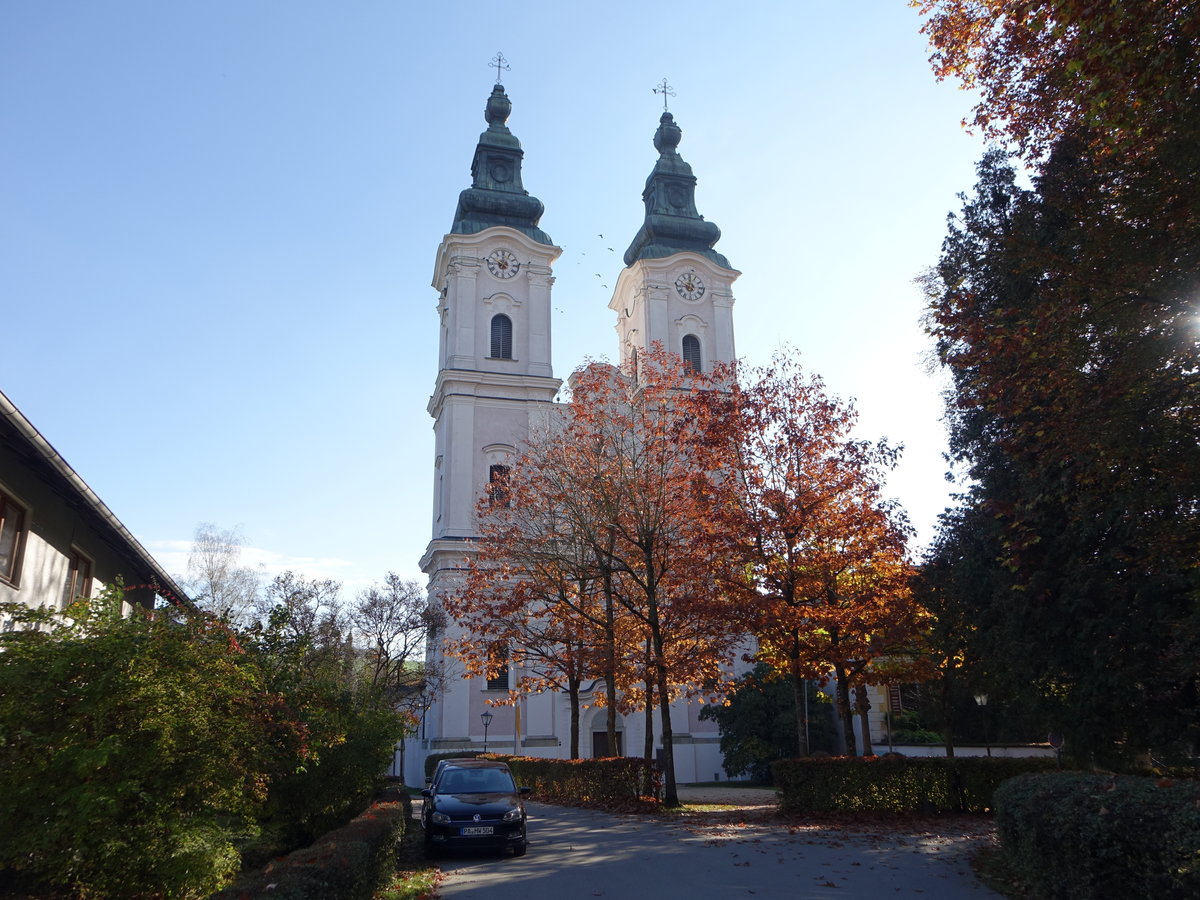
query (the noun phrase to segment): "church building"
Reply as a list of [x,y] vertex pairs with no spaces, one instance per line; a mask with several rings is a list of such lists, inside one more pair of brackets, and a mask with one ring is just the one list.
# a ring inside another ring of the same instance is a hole
[[[475,507],[489,482],[503,474],[532,428],[551,417],[560,383],[551,366],[552,266],[562,251],[539,226],[544,205],[522,188],[522,146],[506,125],[512,107],[501,83],[496,84],[484,110],[487,124],[474,152],[471,187],[461,193],[451,229],[437,249],[433,285],[438,293],[439,368],[428,410],[434,421],[435,443],[432,538],[421,561],[433,602],[456,591],[461,582],[475,529]],[[697,213],[693,170],[677,153],[682,131],[665,110],[653,139],[659,156],[644,188],[645,220],[630,244],[609,306],[615,313],[621,363],[636,361],[638,353],[659,342],[699,371],[735,359],[732,285],[740,273],[714,248],[721,231]],[[407,761],[407,777],[420,783],[425,755],[456,750],[489,751],[565,759],[569,751],[569,711],[567,697],[549,692],[521,697],[515,706],[489,706],[487,701],[503,699],[519,673],[509,671],[493,678],[464,678],[460,663],[442,657],[437,646],[430,648],[431,660],[446,666],[446,686],[428,710]],[[716,724],[699,720],[700,705],[680,701],[673,712],[676,774],[680,782],[715,779],[723,771]],[[604,709],[589,706],[582,713],[581,752],[588,757],[638,753],[645,739],[643,716],[618,717],[618,747],[608,748]],[[603,682],[587,686],[582,703],[603,694]]]

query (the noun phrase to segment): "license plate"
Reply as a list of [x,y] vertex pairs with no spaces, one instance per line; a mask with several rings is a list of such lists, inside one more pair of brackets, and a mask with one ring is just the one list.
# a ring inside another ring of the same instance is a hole
[[461,829],[462,836],[473,836],[492,835],[494,832],[493,826],[468,826]]

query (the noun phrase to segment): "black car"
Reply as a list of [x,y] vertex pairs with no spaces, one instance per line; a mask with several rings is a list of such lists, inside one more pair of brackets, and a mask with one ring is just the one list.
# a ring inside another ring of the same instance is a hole
[[507,765],[496,761],[465,759],[445,762],[432,786],[423,790],[422,820],[426,850],[433,852],[443,849],[512,849],[514,856],[522,856],[527,849],[526,812],[522,798],[530,793],[529,787],[518,788]]
[[453,767],[465,762],[469,763],[473,761],[476,757],[464,757],[460,758],[443,759],[438,762],[432,775],[425,778],[426,785],[434,788],[443,771],[448,766]]

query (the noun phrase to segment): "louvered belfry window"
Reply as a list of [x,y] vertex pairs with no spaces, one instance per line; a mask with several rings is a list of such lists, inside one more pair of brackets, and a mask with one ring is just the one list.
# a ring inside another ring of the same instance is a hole
[[490,356],[494,358],[513,359],[512,342],[512,321],[506,314],[496,314],[491,321],[490,344]]
[[682,341],[682,353],[686,369],[690,372],[698,373],[702,372],[701,346],[698,338],[694,335],[685,335]]

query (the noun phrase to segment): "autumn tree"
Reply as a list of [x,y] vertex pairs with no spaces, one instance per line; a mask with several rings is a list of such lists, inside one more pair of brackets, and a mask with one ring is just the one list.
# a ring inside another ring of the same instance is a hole
[[[884,478],[899,452],[885,441],[871,442],[850,437],[857,417],[853,407],[828,396],[819,377],[806,376],[792,357],[780,353],[769,368],[739,372],[726,391],[697,395],[695,408],[707,437],[701,466],[708,475],[707,540],[716,553],[734,564],[717,569],[723,589],[736,599],[747,629],[757,640],[757,659],[790,676],[795,695],[796,723],[802,723],[803,681],[833,676],[837,709],[850,754],[855,752],[852,717],[856,709],[866,717],[864,686],[875,678],[874,666],[882,659],[915,663],[925,616],[908,588],[912,570],[907,551],[908,524],[901,510],[881,494]],[[807,753],[802,728],[797,729],[798,752]]]
[[605,530],[573,488],[578,476],[558,450],[563,435],[554,430],[533,437],[513,466],[490,485],[477,510],[480,533],[462,590],[444,599],[444,607],[463,629],[460,635],[448,643],[447,649],[464,663],[467,675],[492,675],[497,646],[504,647],[504,664],[515,663],[519,676],[507,702],[514,702],[522,694],[547,690],[567,693],[570,712],[570,757],[579,757],[581,690],[586,678],[604,678],[610,746],[615,746],[615,718],[620,688],[627,680],[618,663],[618,612],[611,588],[614,574],[593,547],[609,543],[603,536],[588,535],[595,529]]
[[573,628],[591,629],[591,667],[606,674],[610,712],[624,695],[636,696],[633,681],[648,680],[642,701],[657,703],[664,758],[666,804],[678,805],[674,768],[671,703],[679,697],[711,692],[728,671],[738,637],[737,624],[715,586],[714,567],[725,564],[702,538],[705,512],[699,501],[696,451],[700,440],[687,398],[714,386],[704,376],[686,373],[679,358],[657,351],[642,355],[637,372],[594,363],[578,370],[571,379],[571,401],[550,432],[533,442],[512,468],[502,503],[484,512],[482,551],[506,568],[471,591],[471,602],[522,628],[535,621],[549,636]]
[[1080,0],[912,0],[925,20],[922,30],[929,38],[932,52],[930,60],[938,79],[953,78],[980,93],[973,122],[991,139],[1011,139],[1025,157],[1044,160],[1061,137],[1086,133],[1095,151],[1138,157],[1157,154],[1177,134],[1179,122],[1194,118],[1200,74],[1200,6],[1193,0],[1157,0],[1147,3]]
[[741,634],[726,595],[718,589],[720,570],[730,562],[705,537],[707,511],[702,486],[707,477],[699,453],[704,438],[693,410],[697,398],[723,389],[720,383],[685,369],[677,357],[660,351],[643,354],[634,371],[618,372],[609,367],[592,366],[579,371],[572,382],[571,426],[584,438],[571,444],[599,462],[600,475],[584,487],[604,521],[612,524],[614,540],[607,551],[618,580],[616,595],[623,608],[645,629],[663,747],[666,804],[676,806],[671,705],[675,697],[711,694],[726,676]]

